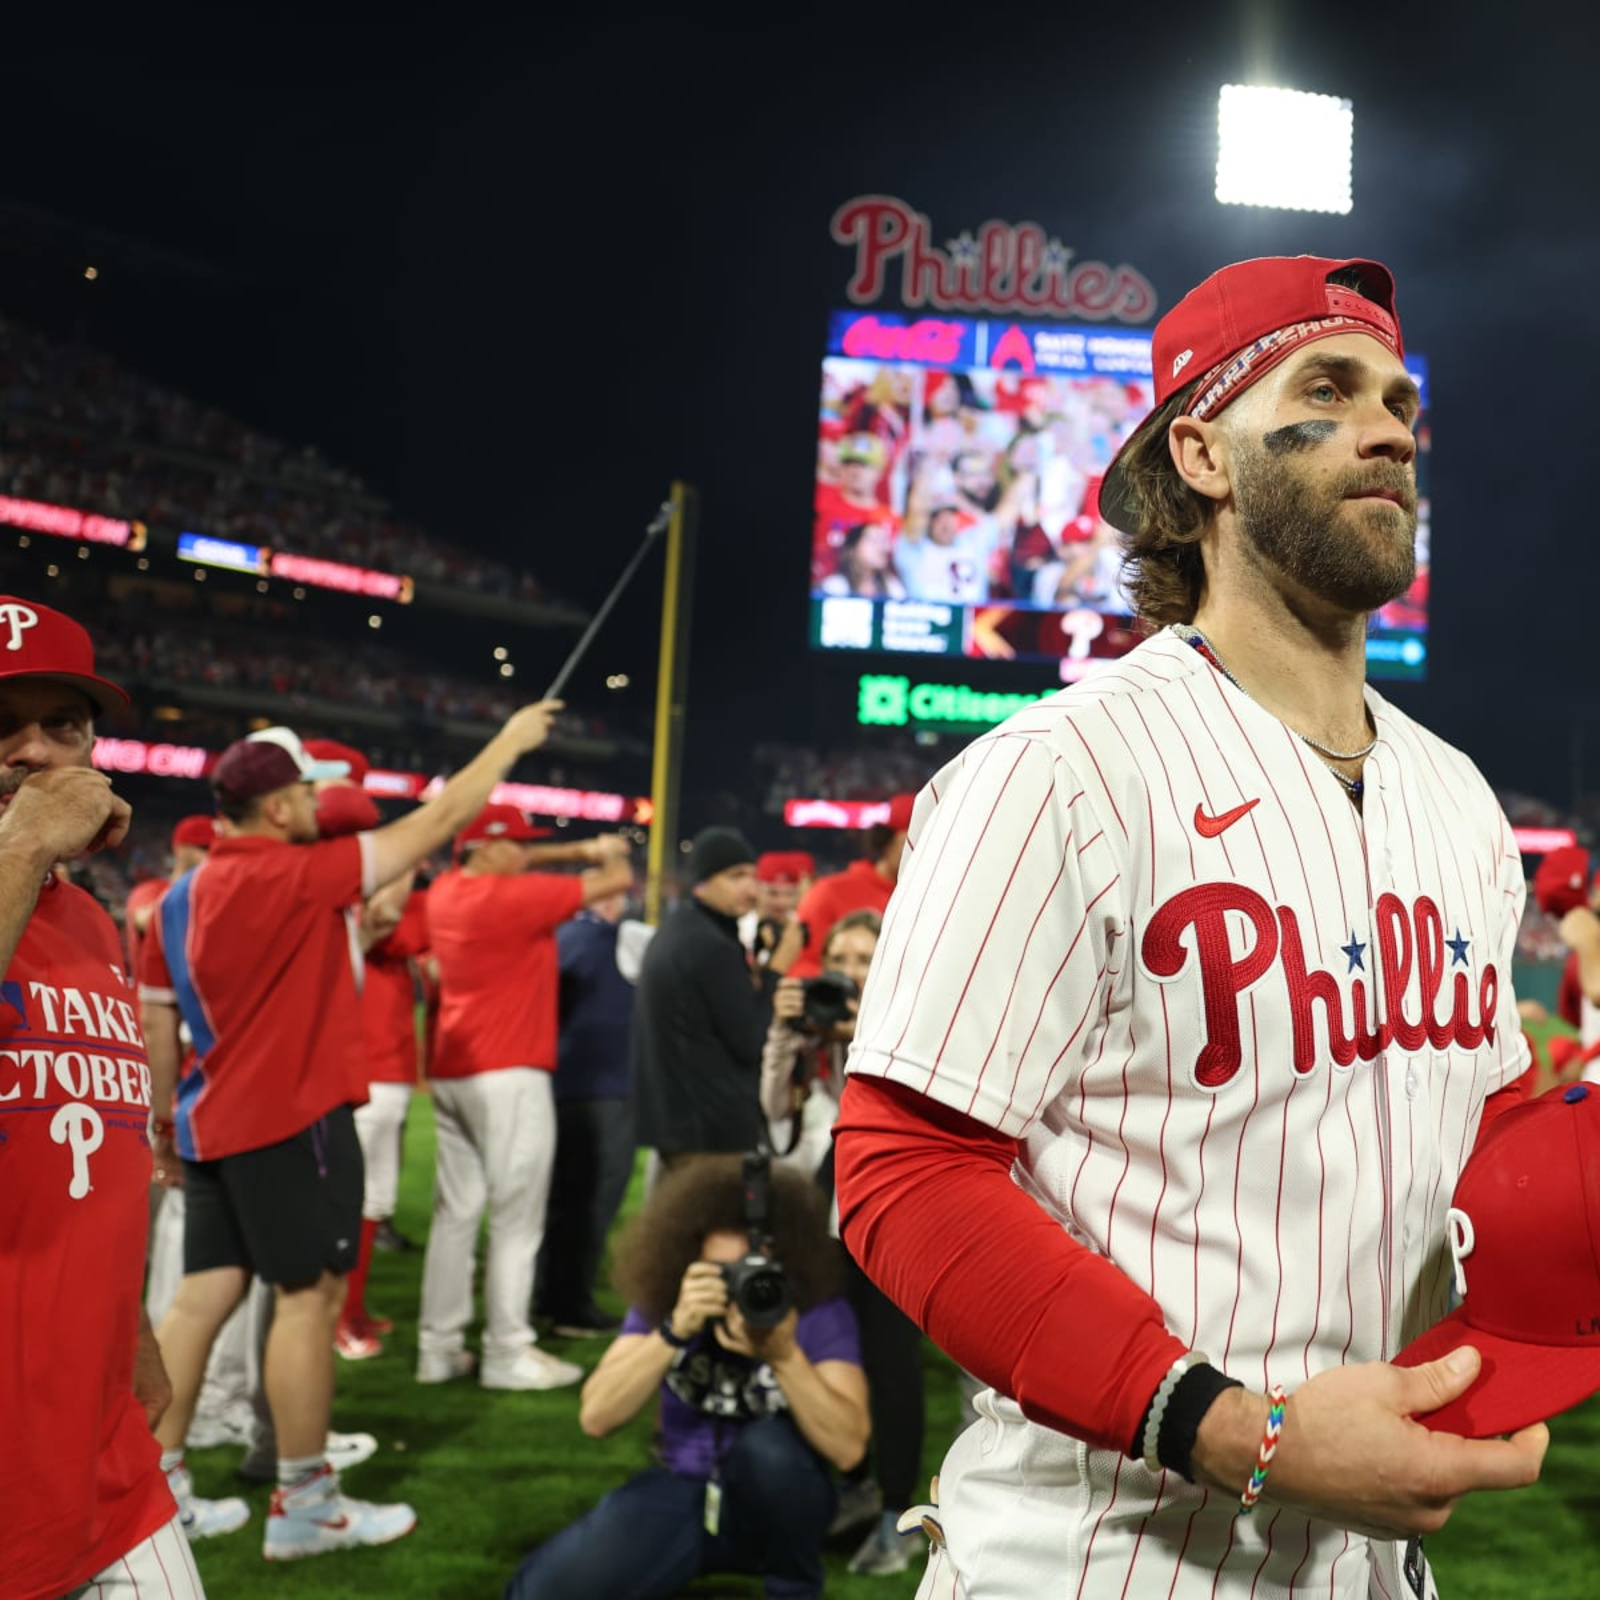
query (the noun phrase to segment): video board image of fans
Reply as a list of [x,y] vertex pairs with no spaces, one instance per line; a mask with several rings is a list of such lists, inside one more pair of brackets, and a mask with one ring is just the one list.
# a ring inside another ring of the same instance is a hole
[[[852,312],[834,314],[822,373],[810,575],[812,644],[818,648],[966,656],[984,660],[1055,661],[1065,682],[1128,650],[1143,637],[1120,585],[1119,535],[1099,516],[1098,489],[1111,458],[1151,407],[1150,334],[1142,330]],[[1406,595],[1375,615],[1369,637],[1369,672],[1376,677],[1421,677],[1426,664],[1429,533],[1426,471],[1430,429],[1425,415],[1419,431],[1418,578]],[[1427,399],[1426,362],[1408,355],[1407,364]]]

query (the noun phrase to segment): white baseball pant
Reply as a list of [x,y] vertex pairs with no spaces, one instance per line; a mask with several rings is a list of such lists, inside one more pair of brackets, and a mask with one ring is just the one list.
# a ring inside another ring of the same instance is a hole
[[409,1083],[375,1082],[368,1085],[369,1101],[354,1110],[354,1122],[365,1165],[365,1182],[362,1214],[365,1219],[381,1221],[393,1218],[397,1205],[401,1158],[402,1129],[412,1089]]
[[70,1592],[63,1600],[206,1600],[189,1545],[176,1514],[173,1519],[83,1585]]
[[424,1263],[419,1348],[426,1353],[461,1349],[473,1309],[472,1283],[477,1231],[487,1206],[488,1240],[484,1287],[486,1322],[483,1350],[485,1362],[511,1360],[536,1340],[529,1318],[535,1261],[542,1238],[555,1150],[556,1128],[551,1073],[519,1067],[433,1082],[436,1131],[436,1175],[434,1207]]

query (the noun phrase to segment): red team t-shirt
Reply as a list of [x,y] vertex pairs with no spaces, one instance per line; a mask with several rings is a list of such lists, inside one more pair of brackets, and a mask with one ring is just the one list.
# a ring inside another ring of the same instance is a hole
[[[370,891],[367,834],[297,845],[253,834],[220,839],[200,866],[174,886],[151,925],[139,991],[148,998],[176,1005],[185,970],[207,1026],[195,1032],[196,1064],[179,1085],[177,1147],[188,1160],[213,1160],[279,1143],[305,1130],[339,1105],[365,1103],[367,1077],[364,1036],[356,980],[359,951],[348,910]],[[168,948],[168,917],[181,917],[186,927],[182,951]]]
[[584,891],[581,879],[540,873],[511,877],[450,871],[437,878],[428,891],[428,922],[431,952],[440,970],[441,1003],[429,1077],[452,1078],[518,1066],[553,1071],[556,1067],[558,959],[554,930],[584,907]]
[[398,927],[367,952],[361,1006],[367,1054],[367,1082],[414,1083],[418,1075],[418,1049],[415,988],[410,961],[425,954],[429,947],[426,890],[411,893]]
[[880,873],[872,862],[861,860],[853,863],[842,872],[819,879],[802,899],[796,914],[807,928],[807,942],[801,953],[792,964],[787,975],[794,977],[814,976],[821,972],[821,954],[827,934],[838,920],[853,911],[868,910],[884,913],[896,885]]
[[131,1385],[145,1259],[150,1175],[148,1063],[115,926],[88,894],[50,879],[0,984],[0,1167],[6,1199],[0,1218],[0,1320],[8,1347],[0,1367],[0,1406],[7,1442],[0,1455],[0,1587],[2,1600],[59,1600],[175,1517],[176,1508],[159,1468],[159,1451]]

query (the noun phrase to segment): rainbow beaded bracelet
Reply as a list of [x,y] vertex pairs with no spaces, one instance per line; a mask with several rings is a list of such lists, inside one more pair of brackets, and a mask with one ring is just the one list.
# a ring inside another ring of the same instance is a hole
[[1275,1384],[1269,1389],[1270,1409],[1265,1429],[1258,1451],[1257,1459],[1249,1481],[1242,1493],[1237,1515],[1246,1516],[1253,1511],[1264,1485],[1281,1435],[1286,1409],[1286,1393],[1282,1385]]

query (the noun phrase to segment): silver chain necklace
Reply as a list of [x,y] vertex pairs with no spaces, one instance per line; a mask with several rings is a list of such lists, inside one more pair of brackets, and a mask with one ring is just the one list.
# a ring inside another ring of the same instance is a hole
[[[1331,764],[1335,761],[1358,761],[1370,754],[1378,742],[1376,736],[1357,752],[1340,752],[1323,745],[1284,722],[1286,728],[1322,758],[1323,763],[1348,791],[1353,799],[1359,799],[1364,789],[1364,779],[1350,777]],[[1196,649],[1242,694],[1254,703],[1259,704],[1223,661],[1210,640],[1192,625],[1176,624],[1172,626],[1174,634]]]

